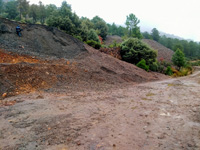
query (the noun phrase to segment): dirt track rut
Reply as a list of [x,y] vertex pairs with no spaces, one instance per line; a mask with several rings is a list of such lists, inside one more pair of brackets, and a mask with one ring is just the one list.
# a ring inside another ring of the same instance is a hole
[[0,107],[0,150],[41,150],[45,149],[54,150],[166,150],[200,150],[200,71],[196,71],[193,75],[186,77],[171,79],[160,81],[114,88],[106,91],[92,91],[76,92],[68,91],[60,93],[34,93],[25,95],[21,95],[5,99],[7,102],[14,101],[17,103],[12,106],[6,106]]

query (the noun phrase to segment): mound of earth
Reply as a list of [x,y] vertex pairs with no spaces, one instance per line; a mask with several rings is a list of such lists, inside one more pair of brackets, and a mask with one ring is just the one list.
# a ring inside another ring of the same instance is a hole
[[116,35],[111,35],[113,36],[107,36],[105,41],[104,44],[108,46],[109,45],[113,44],[114,42],[119,43],[123,42],[122,41],[122,38],[121,37]]
[[[34,56],[39,56],[44,58],[48,57],[63,58],[71,59],[78,55],[82,52],[85,52],[86,50],[81,42],[69,35],[55,28],[42,25],[21,24],[21,23],[10,21],[6,19],[0,18],[0,44],[1,48],[8,50],[6,51],[14,52],[20,54],[22,54]],[[16,26],[19,25],[23,29],[22,33],[22,37],[18,37],[16,34]]]
[[157,59],[158,61],[162,61],[164,60],[166,62],[171,62],[172,58],[173,53],[174,55],[174,51],[171,51],[173,50],[167,48],[159,43],[153,40],[147,39],[143,39],[142,41],[148,45],[153,49],[158,51],[158,55]]
[[[0,52],[1,59],[0,64],[0,96],[5,97],[15,95],[22,93],[31,92],[40,90],[47,91],[66,92],[67,90],[74,91],[81,91],[91,89],[105,90],[111,87],[118,85],[122,86],[129,84],[141,83],[151,81],[167,78],[166,76],[157,73],[147,72],[131,64],[122,61],[103,53],[87,45],[86,45],[67,34],[54,28],[38,25],[27,25],[25,24],[21,25],[24,29],[22,38],[19,38],[14,31],[17,23],[2,19],[5,21],[0,25],[1,32],[0,39],[1,39]],[[19,45],[23,45],[25,48],[19,48]],[[34,41],[35,35],[39,40]],[[33,42],[28,41],[33,39]],[[37,45],[41,45],[38,48]]]

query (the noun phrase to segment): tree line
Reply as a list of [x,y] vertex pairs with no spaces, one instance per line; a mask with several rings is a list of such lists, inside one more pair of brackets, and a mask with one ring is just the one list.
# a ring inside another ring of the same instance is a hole
[[92,46],[96,48],[100,48],[103,40],[105,40],[108,34],[113,35],[113,34],[121,36],[140,38],[141,40],[142,36],[138,25],[140,21],[134,14],[130,14],[127,18],[126,23],[126,27],[118,26],[114,24],[110,24],[106,23],[103,19],[98,16],[96,16],[90,20],[89,18],[83,17],[79,18],[72,10],[71,5],[64,1],[62,3],[60,8],[53,4],[45,5],[40,1],[39,4],[29,4],[29,1],[25,0],[11,0],[7,2],[3,2],[3,0],[0,0],[0,16],[6,18],[13,20],[19,21],[23,23],[44,24],[50,26],[56,27]]
[[155,28],[153,29],[152,29],[151,33],[146,32],[142,33],[144,38],[147,39],[152,39],[158,42],[166,47],[175,51],[178,49],[180,49],[183,53],[184,51],[185,56],[190,59],[200,59],[200,43],[189,40],[183,40],[175,38],[170,38],[165,35],[160,36],[160,35],[159,31]]
[[[105,21],[101,18],[97,16],[96,16],[92,19],[91,20],[85,17],[80,18],[75,14],[77,13],[72,12],[71,5],[69,4],[65,1],[62,2],[61,7],[57,7],[57,6],[53,4],[45,5],[40,1],[39,4],[31,4],[26,0],[12,0],[7,2],[3,2],[3,0],[0,0],[0,16],[6,18],[13,20],[19,21],[23,23],[42,24],[43,24],[59,28],[59,29],[64,31],[69,34],[75,36],[83,41],[92,40],[99,42],[100,42],[98,36],[98,35],[105,39],[107,35],[108,31],[108,27]],[[92,38],[94,39],[89,39]]]
[[152,39],[173,50],[176,51],[178,48],[183,51],[186,57],[192,59],[200,59],[200,43],[195,42],[191,41],[170,38],[165,36],[166,35],[160,36],[159,32],[156,28],[152,29],[151,33],[146,32],[142,33],[140,32],[140,28],[138,25],[141,21],[133,14],[129,14],[125,21],[125,26],[119,26],[114,23],[110,24],[106,23],[103,19],[98,16],[93,17],[91,20],[85,17],[78,17],[72,10],[71,5],[64,1],[62,3],[60,8],[53,4],[45,5],[40,1],[39,4],[29,4],[29,1],[25,0],[11,0],[7,2],[0,0],[0,16],[8,19],[20,21],[26,23],[32,23],[43,24],[59,28],[59,29],[64,31],[69,34],[74,36],[79,39],[91,45],[96,48],[101,46],[102,41],[100,39],[105,40],[107,35],[117,35],[126,39],[130,37],[141,39],[143,38],[148,39]]

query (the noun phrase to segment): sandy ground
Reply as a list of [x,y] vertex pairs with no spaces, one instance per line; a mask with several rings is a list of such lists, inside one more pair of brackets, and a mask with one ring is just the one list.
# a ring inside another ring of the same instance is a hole
[[4,101],[10,102],[15,101],[15,105],[11,106],[4,106],[0,107],[0,149],[3,150],[90,150],[179,150],[200,150],[200,71],[196,71],[193,75],[186,77],[172,79],[114,88],[104,91],[90,90],[82,92],[50,93],[34,93],[7,98]]

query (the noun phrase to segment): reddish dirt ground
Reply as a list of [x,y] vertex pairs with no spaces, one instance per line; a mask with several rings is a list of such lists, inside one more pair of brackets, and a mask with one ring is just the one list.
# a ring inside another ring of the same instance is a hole
[[117,84],[130,84],[139,83],[167,78],[167,76],[156,73],[151,72],[149,73],[131,64],[121,61],[110,56],[102,53],[90,47],[85,45],[87,52],[83,53],[75,59],[68,60],[64,59],[56,59],[46,60],[33,56],[21,55],[14,53],[1,50],[0,53],[1,60],[0,61],[0,99],[10,96],[17,95],[23,93],[32,92],[40,90],[55,90],[59,91],[61,89],[73,89],[77,91],[83,90],[87,88],[94,89],[94,88],[99,89],[106,84],[112,87]]
[[186,77],[170,79],[165,80],[134,85],[120,86],[102,91],[96,90],[74,91],[69,91],[65,93],[51,92],[38,92],[6,98],[4,101],[10,102],[15,101],[15,105],[0,107],[0,149],[5,150],[25,149],[32,150],[45,150],[43,149],[53,150],[135,150],[200,150],[200,144],[200,71],[196,70],[194,74]]

